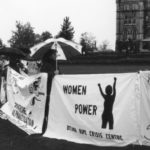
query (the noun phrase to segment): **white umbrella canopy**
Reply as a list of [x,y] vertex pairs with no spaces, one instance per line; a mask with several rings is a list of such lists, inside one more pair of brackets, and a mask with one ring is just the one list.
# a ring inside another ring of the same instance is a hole
[[57,58],[55,59],[60,60],[67,60],[72,57],[78,55],[82,54],[81,53],[82,46],[72,41],[69,41],[63,38],[57,38],[59,39],[52,38],[51,39],[47,39],[47,40],[36,45],[30,48],[31,52],[30,56],[34,59],[42,59],[45,54],[49,51],[53,49],[54,50],[56,50],[57,54]]

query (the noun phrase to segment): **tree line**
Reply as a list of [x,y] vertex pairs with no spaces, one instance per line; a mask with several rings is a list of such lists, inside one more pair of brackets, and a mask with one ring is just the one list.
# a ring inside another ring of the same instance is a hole
[[[38,43],[42,42],[50,38],[57,38],[61,37],[67,39],[65,40],[69,40],[74,41],[74,35],[75,33],[74,28],[71,24],[70,18],[66,16],[63,20],[60,30],[57,35],[53,36],[49,31],[44,31],[40,34],[34,32],[34,26],[33,28],[29,22],[23,24],[19,21],[16,21],[16,30],[14,31],[12,31],[12,35],[8,42],[10,45],[10,47],[22,49],[21,50],[26,53],[30,53],[29,48],[33,46]],[[80,44],[82,45],[83,49],[83,53],[86,53],[87,51],[91,51],[91,52],[98,49],[96,43],[96,39],[91,33],[85,32],[86,33],[82,33],[80,39]],[[104,50],[107,49],[108,45],[108,42],[104,41],[99,47],[100,50]],[[1,47],[5,46],[1,38],[0,41],[0,45]]]

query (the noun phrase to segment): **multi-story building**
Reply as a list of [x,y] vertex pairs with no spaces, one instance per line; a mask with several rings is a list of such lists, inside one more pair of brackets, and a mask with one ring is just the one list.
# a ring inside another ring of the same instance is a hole
[[126,51],[135,52],[150,51],[150,0],[116,0],[117,8],[117,12],[116,39],[116,51]]

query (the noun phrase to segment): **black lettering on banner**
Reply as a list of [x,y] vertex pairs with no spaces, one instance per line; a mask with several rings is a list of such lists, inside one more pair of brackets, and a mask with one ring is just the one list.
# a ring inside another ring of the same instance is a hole
[[111,134],[109,133],[110,134],[105,134],[101,132],[92,131],[92,130],[89,131],[85,129],[79,129],[81,128],[78,129],[72,126],[68,125],[67,126],[67,131],[72,131],[70,132],[78,133],[84,136],[87,135],[85,136],[90,136],[92,138],[93,137],[94,138],[98,138],[108,140],[114,140],[123,141],[122,135]]
[[113,140],[118,140],[123,141],[122,136],[120,135],[108,134],[106,134],[106,139]]
[[76,128],[69,125],[67,125],[67,129],[68,131],[77,132],[77,129]]
[[97,132],[93,131],[89,131],[89,135],[92,137],[103,138],[103,137],[102,133]]
[[15,106],[14,107],[21,113],[26,114],[24,115],[28,114],[26,112],[26,108],[15,102]]
[[95,105],[89,105],[79,104],[75,104],[75,108],[74,106],[75,110],[75,113],[83,114],[90,115],[96,115],[97,110],[97,106]]
[[85,135],[87,135],[86,130],[82,129],[79,129],[79,133]]
[[82,95],[86,95],[87,87],[88,86],[80,85],[63,85],[63,91],[65,94],[69,94]]
[[13,110],[12,113],[13,116],[26,124],[32,127],[34,126],[34,121],[28,117],[27,117],[18,111],[17,110]]

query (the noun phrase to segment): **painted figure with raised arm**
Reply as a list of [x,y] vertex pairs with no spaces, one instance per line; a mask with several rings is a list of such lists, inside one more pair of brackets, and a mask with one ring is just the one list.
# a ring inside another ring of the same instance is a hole
[[109,126],[109,129],[112,130],[113,128],[114,119],[113,118],[113,112],[112,114],[113,109],[113,105],[115,100],[116,94],[116,82],[117,78],[115,77],[114,76],[114,81],[113,88],[111,85],[107,85],[105,89],[105,94],[103,91],[101,87],[101,85],[99,82],[98,86],[101,94],[104,99],[104,110],[102,114],[102,128],[104,128],[105,129],[107,125],[108,122]]

